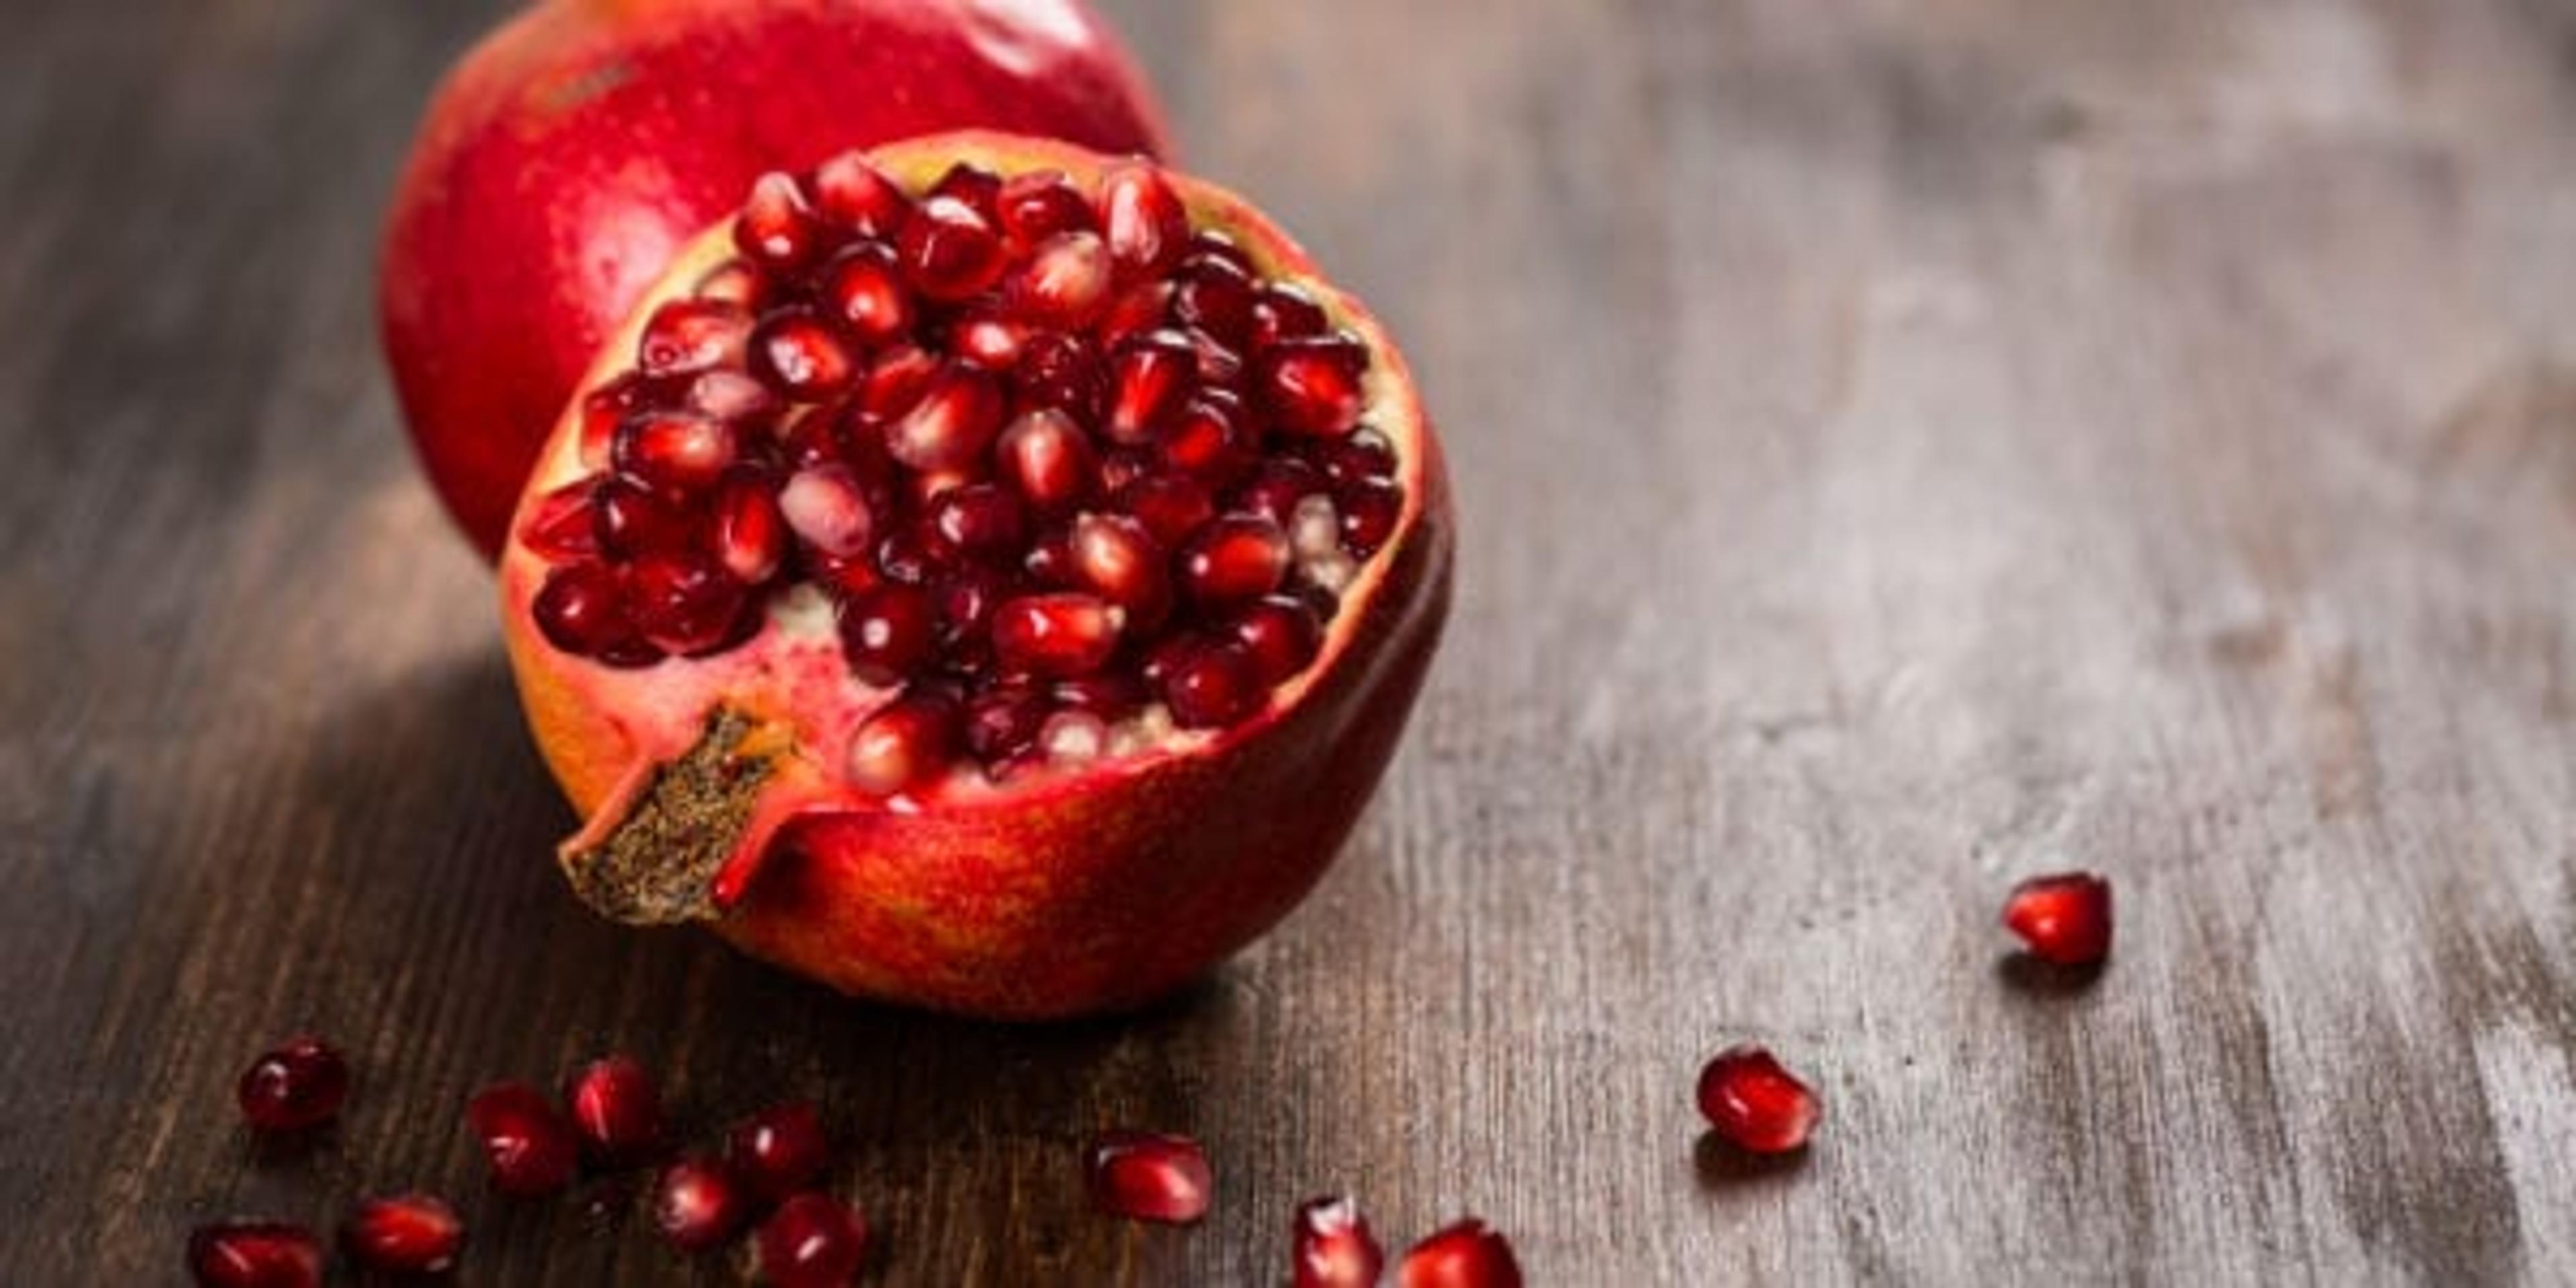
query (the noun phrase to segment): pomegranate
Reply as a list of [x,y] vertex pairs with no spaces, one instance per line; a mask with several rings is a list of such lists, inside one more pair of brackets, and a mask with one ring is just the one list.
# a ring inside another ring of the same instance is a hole
[[690,1155],[663,1170],[653,1194],[652,1216],[656,1226],[671,1245],[685,1253],[700,1253],[722,1244],[738,1232],[749,1213],[749,1202],[732,1170],[716,1159]]
[[1355,1202],[1347,1197],[1323,1197],[1310,1200],[1298,1207],[1292,1227],[1292,1288],[1376,1288],[1384,1267],[1384,1253]]
[[1203,1148],[1192,1138],[1168,1134],[1123,1130],[1103,1134],[1092,1145],[1085,1156],[1085,1182],[1096,1208],[1107,1214],[1133,1220],[1172,1224],[1193,1224],[1205,1216],[1213,1198],[1214,1176]]
[[1507,1238],[1478,1219],[1468,1216],[1433,1233],[1406,1250],[1395,1275],[1398,1288],[1520,1288],[1524,1277]]
[[[850,992],[984,1016],[1038,1018],[1139,1005],[1193,978],[1284,916],[1327,867],[1390,757],[1446,617],[1454,537],[1442,457],[1399,354],[1360,303],[1323,281],[1298,247],[1238,197],[1140,160],[1113,160],[1061,143],[974,132],[915,140],[760,181],[743,210],[687,246],[592,369],[532,476],[501,567],[506,633],[524,704],[548,764],[588,822],[558,856],[576,894],[605,915],[642,925],[703,921],[740,948]],[[704,317],[739,296],[766,301],[730,322],[744,341],[701,342]],[[802,357],[762,360],[757,336],[789,334]]]
[[760,1226],[754,1242],[761,1281],[776,1288],[842,1288],[855,1278],[867,1254],[868,1227],[860,1214],[833,1196],[809,1191],[790,1198]]
[[347,1096],[350,1083],[350,1067],[339,1051],[315,1036],[298,1036],[258,1057],[242,1074],[236,1086],[237,1102],[246,1121],[258,1132],[287,1133],[319,1126],[336,1118]]
[[186,1254],[192,1279],[203,1288],[317,1288],[322,1283],[324,1258],[320,1240],[306,1227],[268,1221],[242,1221],[203,1226],[192,1232]]
[[2109,955],[2113,926],[2111,885],[2106,879],[2084,871],[2032,877],[2014,886],[2002,913],[2005,926],[2021,939],[2032,956],[2055,965],[2075,967],[2097,965]]
[[398,1274],[434,1274],[453,1268],[464,1237],[464,1224],[447,1202],[425,1193],[366,1199],[357,1205],[342,1227],[341,1240],[352,1261],[362,1268]]
[[583,1152],[601,1166],[616,1167],[636,1163],[650,1156],[661,1144],[663,1121],[658,1089],[650,1073],[631,1056],[613,1055],[585,1063],[567,1081],[564,1100],[582,1142]]
[[418,454],[450,512],[487,557],[498,551],[514,500],[555,416],[594,352],[691,233],[738,203],[755,177],[770,169],[812,166],[833,152],[937,130],[979,126],[1055,136],[1114,152],[1166,150],[1166,134],[1151,92],[1104,24],[1078,0],[539,0],[468,53],[441,85],[424,119],[392,203],[382,251],[379,306],[383,340]]
[[735,1125],[728,1134],[726,1158],[735,1174],[749,1187],[751,1195],[763,1203],[775,1203],[816,1182],[830,1163],[829,1142],[818,1111],[809,1103],[791,1100],[768,1107]]
[[1696,1101],[1703,1115],[1719,1135],[1745,1150],[1761,1154],[1781,1154],[1803,1148],[1821,1114],[1821,1103],[1809,1087],[1785,1069],[1765,1047],[1740,1044],[1722,1051],[1704,1066],[1696,1087]]
[[536,1087],[522,1082],[505,1082],[482,1090],[468,1104],[467,1123],[486,1156],[494,1189],[515,1197],[535,1197],[557,1192],[572,1183],[581,1147],[573,1126]]

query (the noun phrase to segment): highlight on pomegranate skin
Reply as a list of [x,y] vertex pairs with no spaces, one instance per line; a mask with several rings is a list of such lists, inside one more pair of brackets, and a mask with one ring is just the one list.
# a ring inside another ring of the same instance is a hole
[[1788,1071],[1763,1047],[1747,1044],[1729,1048],[1711,1059],[1699,1075],[1696,1097],[1700,1111],[1718,1135],[1742,1149],[1759,1154],[1782,1154],[1804,1148],[1821,1116],[1821,1102],[1811,1089]]
[[1185,983],[1283,917],[1328,866],[1392,754],[1445,620],[1454,547],[1444,463],[1407,370],[1381,326],[1242,198],[1139,158],[1110,158],[1052,141],[971,132],[918,139],[759,179],[734,217],[693,240],[601,355],[530,479],[501,565],[506,634],[532,731],[586,824],[557,856],[576,893],[601,914],[638,925],[702,921],[747,950],[855,993],[993,1017],[1044,1018],[1139,1004]]
[[2028,878],[2014,887],[2005,904],[2002,922],[2020,939],[2032,956],[2055,965],[2074,967],[2097,965],[2109,956],[2113,931],[2112,894],[2109,880],[2088,872],[2069,872]]
[[1095,1207],[1110,1216],[1166,1224],[1193,1224],[1205,1216],[1213,1199],[1214,1177],[1202,1146],[1186,1136],[1125,1130],[1102,1134],[1091,1146],[1085,1158],[1085,1182]]

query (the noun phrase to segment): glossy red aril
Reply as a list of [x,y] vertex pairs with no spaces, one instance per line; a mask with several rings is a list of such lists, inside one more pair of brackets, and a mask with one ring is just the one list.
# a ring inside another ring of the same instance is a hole
[[341,1053],[317,1037],[298,1036],[259,1056],[241,1075],[236,1086],[237,1102],[245,1119],[255,1131],[277,1133],[314,1128],[335,1119],[346,1099],[350,1084],[350,1068]]
[[723,1244],[741,1230],[750,1215],[749,1198],[740,1180],[722,1161],[690,1155],[665,1168],[656,1181],[652,1202],[652,1220],[666,1241],[685,1254],[702,1252]]
[[727,1157],[733,1171],[763,1203],[776,1203],[818,1181],[830,1161],[829,1143],[819,1112],[809,1103],[790,1101],[771,1106],[736,1124],[728,1134]]
[[1377,1288],[1384,1266],[1384,1253],[1355,1202],[1345,1196],[1313,1199],[1298,1207],[1292,1227],[1292,1288]]
[[1521,1288],[1523,1275],[1507,1239],[1472,1216],[1448,1225],[1409,1248],[1400,1262],[1396,1279],[1397,1288]]
[[[651,923],[701,919],[748,948],[849,989],[994,1014],[1060,1014],[1168,990],[1268,926],[1310,888],[1385,766],[1445,611],[1451,540],[1439,451],[1385,332],[1241,200],[1166,170],[1031,140],[963,136],[923,141],[793,174],[693,245],[607,355],[541,468],[504,570],[514,664],[547,760],[592,820],[562,858],[576,893],[612,917]],[[695,298],[754,318],[740,352],[703,369],[654,376],[634,369],[638,336],[673,302]],[[1084,892],[1155,890],[1152,933]]]
[[464,1239],[464,1225],[454,1210],[444,1201],[432,1195],[416,1193],[365,1199],[352,1210],[340,1229],[341,1243],[352,1262],[365,1269],[396,1274],[436,1274],[453,1268]]
[[760,1226],[756,1240],[759,1271],[763,1281],[775,1288],[841,1288],[855,1278],[865,1258],[868,1229],[858,1213],[831,1195],[809,1192],[790,1198]]
[[1193,1224],[1205,1216],[1213,1197],[1214,1177],[1204,1152],[1197,1142],[1184,1136],[1134,1131],[1106,1132],[1092,1144],[1085,1158],[1086,1184],[1095,1206],[1104,1213],[1133,1220],[1172,1224]]
[[324,1254],[320,1240],[306,1227],[277,1222],[243,1221],[202,1226],[190,1234],[187,1257],[191,1278],[202,1288],[317,1288],[323,1281]]
[[2087,872],[2070,872],[2030,878],[2014,886],[2002,914],[2005,925],[2022,940],[2032,956],[2057,965],[2082,966],[2099,963],[2109,955],[2113,931],[2112,894],[2108,880]]
[[586,1155],[606,1165],[625,1165],[641,1161],[656,1151],[662,1142],[663,1118],[658,1086],[642,1064],[630,1056],[614,1055],[591,1061],[575,1071],[567,1081],[565,1103]]
[[572,1125],[540,1090],[529,1084],[513,1082],[495,1085],[477,1094],[468,1105],[467,1122],[484,1154],[494,1188],[513,1196],[532,1197],[553,1193],[571,1183],[579,1158],[579,1142]]
[[1804,1147],[1821,1115],[1821,1103],[1812,1090],[1778,1063],[1766,1048],[1741,1044],[1721,1052],[1704,1066],[1697,1083],[1696,1100],[1702,1114],[1719,1136],[1748,1151],[1764,1154],[1786,1153]]

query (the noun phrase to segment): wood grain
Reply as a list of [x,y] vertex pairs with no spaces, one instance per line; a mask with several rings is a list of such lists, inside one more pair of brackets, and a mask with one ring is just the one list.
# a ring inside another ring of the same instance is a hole
[[[1363,831],[1312,904],[1206,986],[1144,1017],[1046,1029],[987,1028],[845,1004],[685,934],[628,933],[586,917],[544,859],[570,823],[521,733],[479,569],[412,473],[371,340],[370,261],[382,196],[434,74],[503,5],[19,0],[0,66],[0,793],[1,1263],[19,1284],[172,1282],[188,1225],[237,1210],[325,1221],[357,1190],[422,1184],[457,1194],[475,1228],[461,1283],[689,1282],[633,1219],[489,1200],[451,1114],[473,1086],[619,1046],[666,1069],[693,1130],[779,1093],[819,1096],[852,1142],[846,1182],[882,1230],[885,1283],[1274,1284],[1297,1199],[1350,1189],[1394,1241],[1471,1210],[1502,1226],[1540,1283],[2566,1283],[2576,1272],[2576,263],[2576,11],[2542,0],[1800,3],[1716,0],[1108,4],[1169,90],[1193,165],[1258,194],[1403,336],[1451,443],[1467,538],[1451,639],[1406,749]],[[1216,1216],[1188,1232],[1130,1229],[1083,1214],[1073,1160],[1087,1132],[1120,1123],[1200,1132],[1221,1168]],[[1701,1141],[1687,1089],[1703,1055],[1749,1036],[1817,1076],[1831,1107],[1808,1156],[1759,1169]],[[355,1051],[363,1086],[338,1137],[302,1156],[260,1159],[233,1124],[229,1079],[263,1040],[311,1025]],[[2124,910],[2117,961],[2092,987],[2065,988],[2004,966],[1993,908],[2017,874],[2079,864],[2114,874]]]

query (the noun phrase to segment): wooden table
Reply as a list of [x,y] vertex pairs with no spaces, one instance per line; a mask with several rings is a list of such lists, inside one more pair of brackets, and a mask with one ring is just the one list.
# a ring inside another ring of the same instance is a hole
[[[1144,1017],[1039,1030],[986,1027],[844,1003],[686,933],[634,934],[587,916],[545,857],[572,822],[527,745],[496,639],[489,584],[413,473],[372,340],[371,263],[381,203],[431,78],[503,6],[290,0],[32,0],[0,52],[0,1001],[0,1264],[15,1284],[168,1282],[191,1223],[238,1210],[326,1222],[357,1190],[423,1184],[455,1195],[474,1225],[464,1283],[685,1281],[638,1220],[491,1200],[454,1110],[475,1085],[622,1047],[665,1070],[693,1132],[779,1093],[817,1095],[850,1139],[848,1185],[880,1228],[887,1283],[1279,1283],[1289,1209],[1310,1192],[1354,1190],[1396,1244],[1464,1211],[1493,1220],[1542,1283],[2570,1282],[2576,1268],[2576,25],[2567,6],[2499,0],[1603,4],[1596,0],[1110,4],[1168,90],[1193,164],[1256,192],[1403,336],[1451,442],[1466,534],[1451,638],[1397,767],[1339,868],[1308,906],[1204,988]],[[1198,1132],[1221,1170],[1216,1214],[1191,1231],[1131,1228],[1084,1212],[1075,1159],[1089,1132],[1118,1123]],[[236,1126],[229,1081],[264,1040],[311,1025],[352,1050],[363,1086],[338,1136],[313,1153],[262,1160]],[[1749,1037],[1815,1076],[1830,1118],[1803,1159],[1757,1168],[1702,1140],[1689,1089],[1703,1056]],[[1997,900],[2018,875],[2075,865],[2113,873],[2123,906],[2117,960],[2090,989],[2050,988],[2007,966]]]

